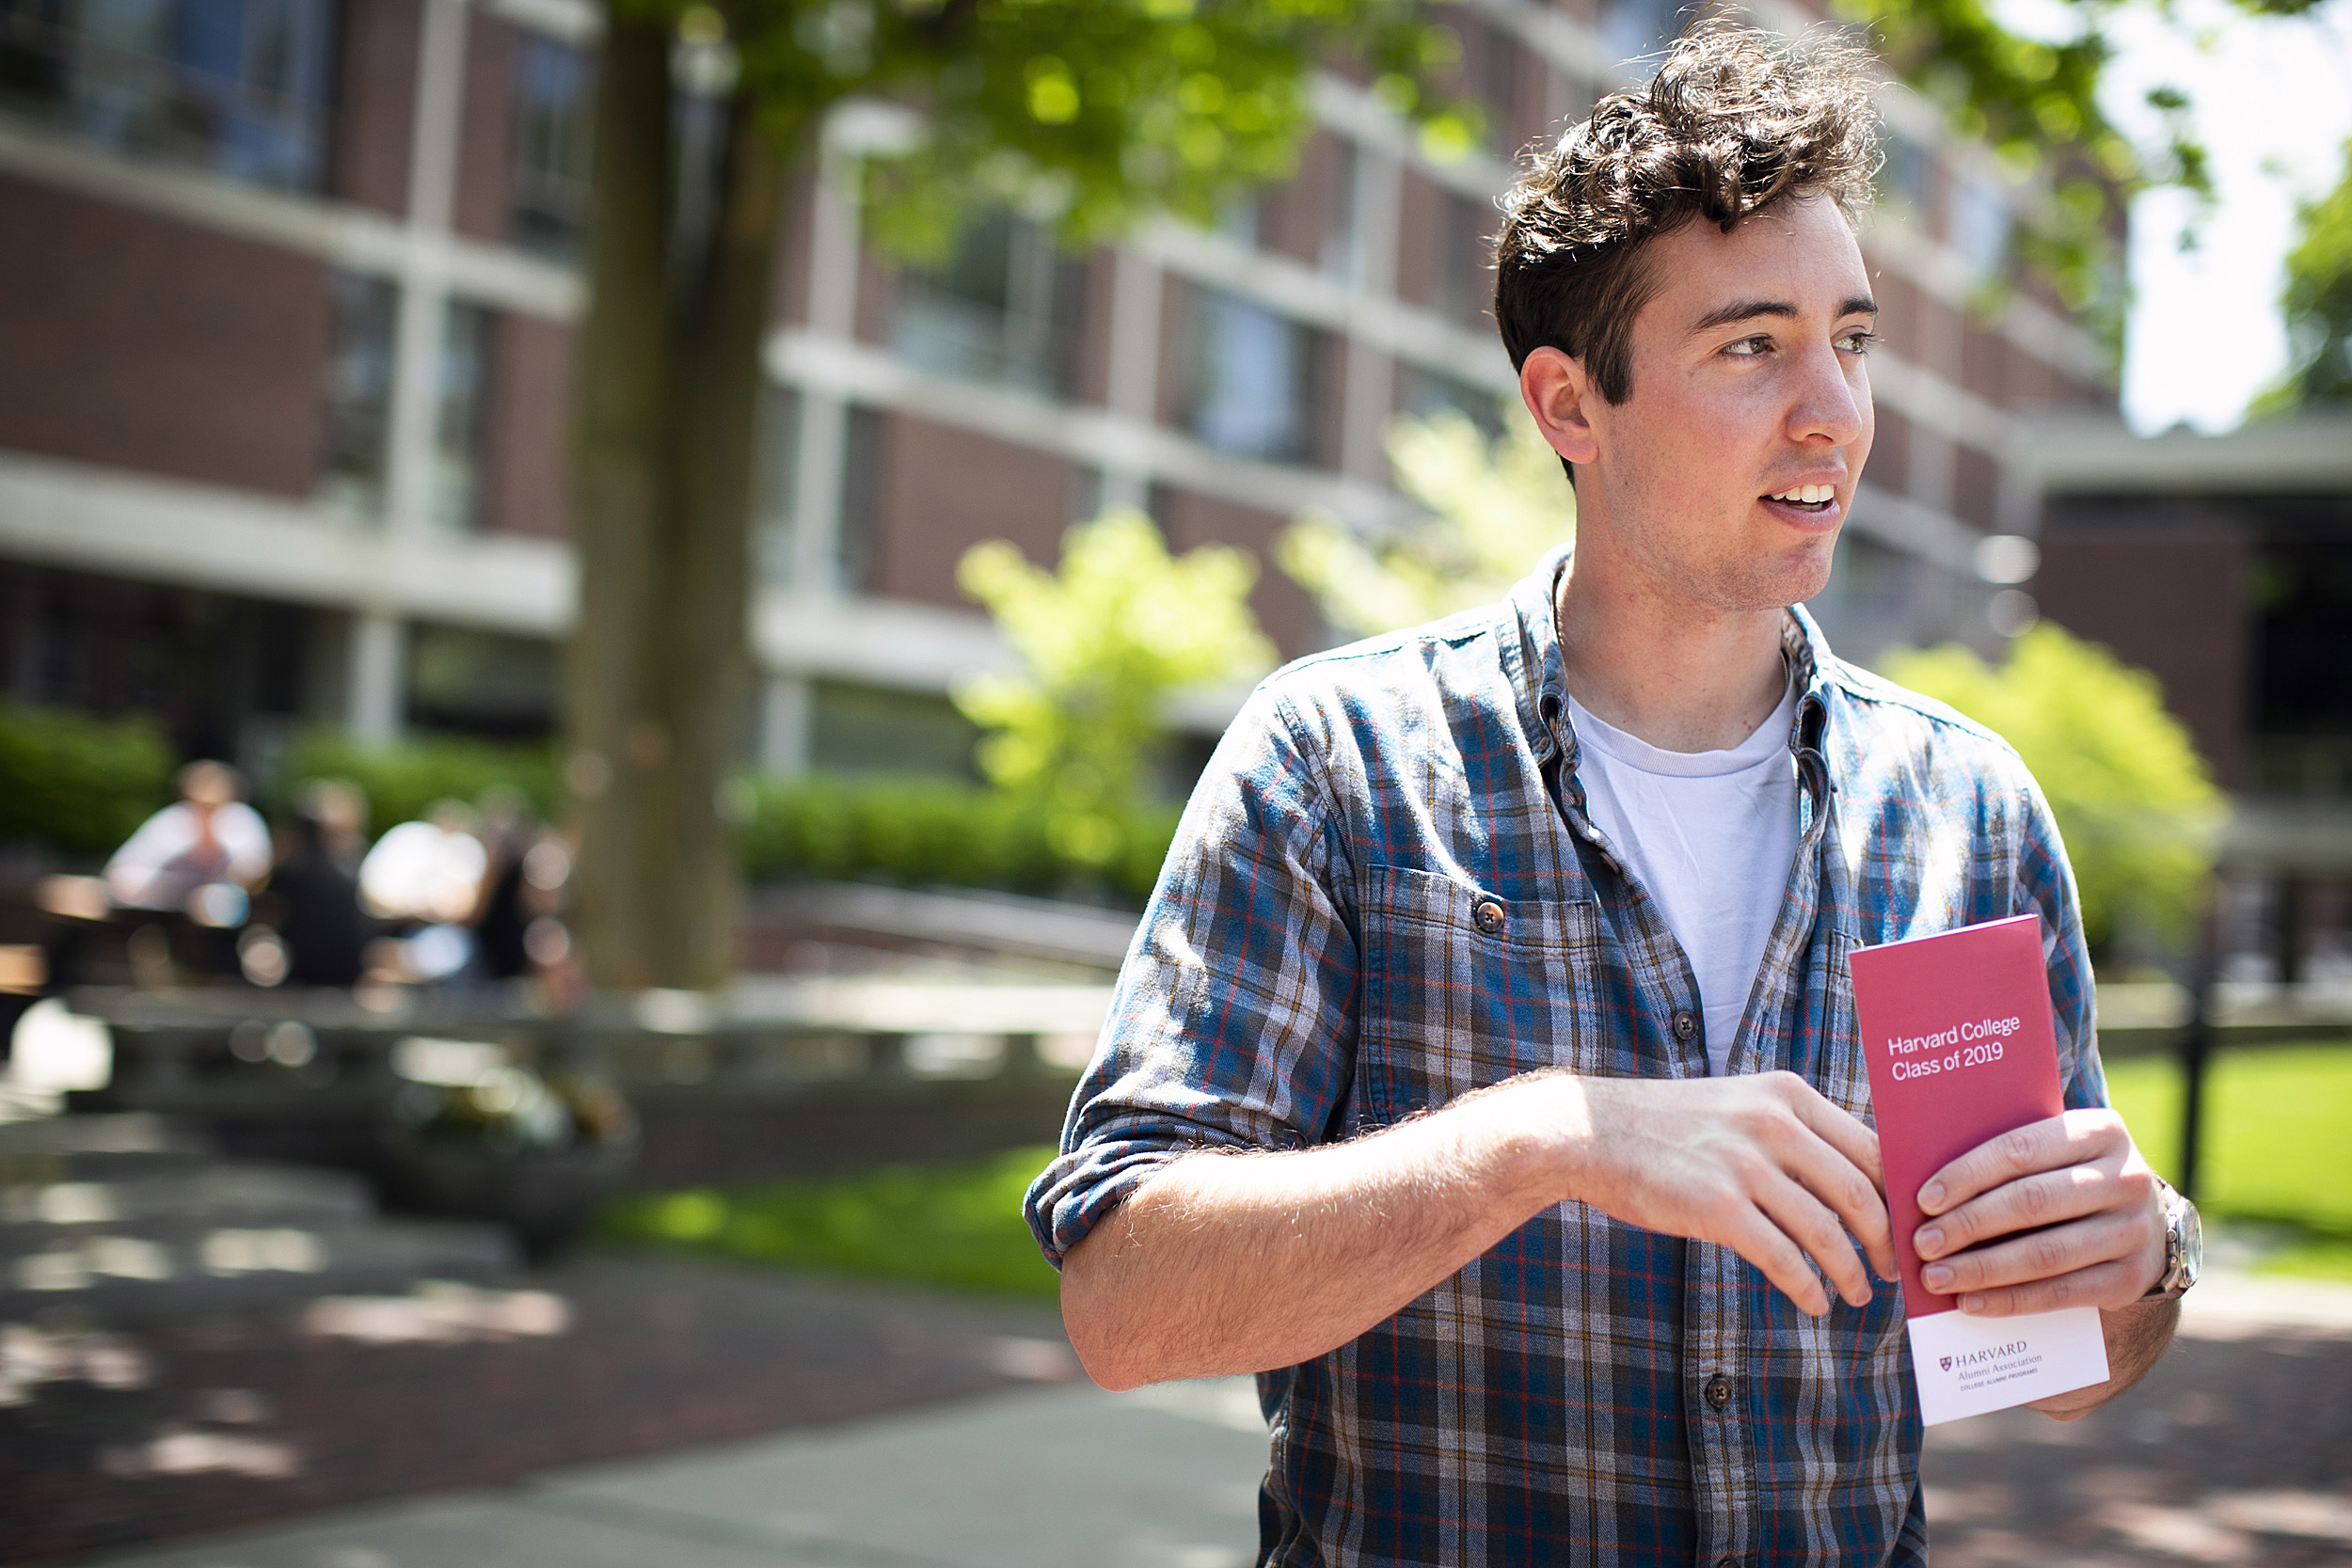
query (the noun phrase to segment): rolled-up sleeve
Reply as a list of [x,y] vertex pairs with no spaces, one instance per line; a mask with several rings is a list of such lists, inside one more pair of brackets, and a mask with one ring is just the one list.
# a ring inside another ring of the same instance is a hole
[[2062,840],[2046,798],[2020,763],[2017,770],[2023,777],[2014,810],[2022,832],[2016,857],[2018,911],[2040,913],[2064,1101],[2069,1109],[2103,1108],[2108,1101],[2095,1032],[2095,984],[2083,933],[2078,891]]
[[1191,1150],[1290,1150],[1322,1140],[1351,1079],[1357,958],[1352,899],[1321,752],[1302,743],[1295,715],[1272,685],[1259,690],[1227,732],[1191,800],[1123,967],[1101,1043],[1073,1097],[1058,1156],[1028,1189],[1024,1212],[1043,1253],[1054,1264],[1160,1167]]

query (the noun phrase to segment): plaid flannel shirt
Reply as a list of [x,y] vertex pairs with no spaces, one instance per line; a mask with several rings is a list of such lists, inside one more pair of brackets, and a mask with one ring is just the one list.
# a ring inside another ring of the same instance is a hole
[[[1027,1216],[1050,1259],[1059,1258],[1167,1162],[1197,1148],[1298,1149],[1357,1136],[1534,1069],[1679,1079],[1708,1074],[1701,1001],[1685,954],[1583,808],[1552,608],[1564,548],[1495,607],[1303,659],[1265,682],[1232,726],[1196,792],[1126,963],[1101,1045],[1074,1097],[1061,1151],[1028,1194]],[[1273,1453],[1261,1496],[1262,1563],[1279,1565],[1924,1563],[1917,1464],[1921,1431],[1897,1285],[1880,1283],[1869,1306],[1807,1318],[1727,1247],[1653,1233],[1573,1203],[1546,1211],[1402,1311],[1325,1356],[1258,1377]],[[1788,1069],[1866,1121],[1871,1101],[1851,1000],[1850,949],[2027,911],[2042,915],[2067,1104],[2105,1102],[2075,892],[2047,806],[2013,750],[1961,715],[1834,658],[1801,609],[1784,634],[1801,697],[1789,742],[1800,777],[1801,838],[1780,911],[1730,1053],[1733,1073]]]

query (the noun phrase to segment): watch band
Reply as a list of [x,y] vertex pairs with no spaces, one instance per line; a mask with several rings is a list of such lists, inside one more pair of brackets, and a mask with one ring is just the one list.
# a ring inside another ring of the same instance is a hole
[[2201,1221],[2193,1202],[2159,1179],[2165,1201],[2166,1224],[2165,1270],[2141,1300],[2177,1300],[2196,1283],[2201,1270]]

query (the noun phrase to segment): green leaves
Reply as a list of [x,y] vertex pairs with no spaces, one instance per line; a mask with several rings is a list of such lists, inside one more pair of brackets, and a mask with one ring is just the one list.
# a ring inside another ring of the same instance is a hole
[[1263,672],[1274,656],[1248,604],[1257,564],[1242,550],[1209,545],[1171,559],[1155,526],[1140,513],[1126,510],[1074,528],[1066,535],[1058,572],[1047,573],[1001,540],[974,546],[959,564],[958,584],[989,610],[1024,667],[1020,673],[976,676],[960,685],[955,700],[967,716],[989,732],[977,753],[984,774],[1009,796],[1042,808],[1048,845],[1057,856],[1107,870],[1129,850],[1135,809],[1153,794],[1147,769],[1167,723],[1166,704],[1180,689],[1221,685]]
[[158,728],[144,716],[107,721],[67,710],[28,707],[0,701],[0,842],[20,838],[40,839],[68,851],[103,855],[128,838],[151,812],[169,802],[173,758]]
[[1465,416],[1449,409],[1425,421],[1404,420],[1391,425],[1387,445],[1399,484],[1434,514],[1429,522],[1406,531],[1369,540],[1327,513],[1303,513],[1276,542],[1277,560],[1284,571],[1314,595],[1324,616],[1331,625],[1369,635],[1420,623],[1501,598],[1545,549],[1573,535],[1575,500],[1556,456],[1524,418],[1512,419],[1507,436],[1491,443]]
[[2027,212],[2020,251],[2051,283],[2070,309],[2089,311],[2110,354],[2121,356],[2122,281],[2114,239],[2130,196],[2150,182],[2170,182],[2210,194],[2203,155],[2183,117],[2171,128],[2169,167],[2152,167],[2106,118],[2097,100],[2098,82],[2112,52],[2103,27],[2108,0],[2066,0],[2083,30],[2070,41],[2051,42],[2021,36],[2005,28],[1982,0],[1837,0],[1838,14],[1865,24],[1882,40],[1882,54],[1899,77],[1941,105],[1957,133],[1985,139],[2013,171],[2042,176],[2052,198]]
[[2281,296],[2290,342],[2290,369],[2280,384],[2258,399],[2251,411],[2256,417],[2283,413],[2305,402],[2352,402],[2352,141],[2346,141],[2343,177],[2331,194],[2299,210],[2301,239],[2286,260],[2287,283]]
[[1310,125],[1303,83],[1326,57],[1352,52],[1403,113],[1420,116],[1441,145],[1463,139],[1462,109],[1425,90],[1426,77],[1458,55],[1458,40],[1401,0],[607,0],[618,14],[659,22],[704,49],[722,37],[734,63],[731,90],[748,97],[779,137],[795,140],[833,103],[850,95],[898,102],[921,113],[925,130],[914,145],[867,160],[874,233],[886,244],[916,255],[930,254],[976,200],[1049,209],[1073,242],[1098,240],[1148,210],[1168,210],[1206,223],[1232,187],[1287,177]]
[[2060,830],[2080,890],[2086,940],[2100,953],[2126,927],[2174,940],[2185,933],[2210,865],[2222,800],[2183,727],[2164,709],[2155,679],[2045,622],[2016,640],[2008,661],[1995,669],[1959,645],[1899,654],[1884,661],[1883,673],[1892,680],[1949,704],[2010,740],[2040,784]]

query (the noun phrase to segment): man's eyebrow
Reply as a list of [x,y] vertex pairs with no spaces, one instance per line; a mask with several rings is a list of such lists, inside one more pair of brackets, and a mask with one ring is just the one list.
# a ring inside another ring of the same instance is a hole
[[[1793,319],[1802,314],[1797,306],[1785,301],[1770,300],[1750,300],[1728,304],[1707,313],[1692,325],[1691,331],[1695,334],[1724,325],[1767,316]],[[1850,297],[1841,303],[1836,315],[1841,318],[1856,314],[1878,314],[1879,309],[1874,299],[1865,293]]]

